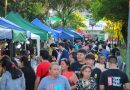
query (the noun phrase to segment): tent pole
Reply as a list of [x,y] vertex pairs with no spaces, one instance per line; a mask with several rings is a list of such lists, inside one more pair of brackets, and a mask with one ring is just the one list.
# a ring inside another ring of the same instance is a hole
[[12,39],[9,43],[10,46],[9,47],[10,51],[9,49],[10,53],[10,57],[12,60],[13,56],[13,42]]

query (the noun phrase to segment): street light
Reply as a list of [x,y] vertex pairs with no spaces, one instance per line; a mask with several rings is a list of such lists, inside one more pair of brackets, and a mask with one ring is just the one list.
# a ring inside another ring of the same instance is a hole
[[89,21],[89,25],[93,26],[92,27],[92,40],[93,38],[93,28],[96,23],[94,19],[95,18],[91,18]]

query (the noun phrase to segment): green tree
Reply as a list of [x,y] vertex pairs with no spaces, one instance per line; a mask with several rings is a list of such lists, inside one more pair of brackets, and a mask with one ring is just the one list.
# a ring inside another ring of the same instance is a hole
[[65,26],[67,25],[67,21],[70,17],[74,11],[78,10],[82,10],[87,8],[87,3],[91,0],[48,0],[49,6],[49,8],[51,8],[55,11],[56,11],[58,18],[59,16],[62,20],[62,25]]
[[26,17],[27,20],[28,18],[31,22],[34,18],[38,17],[41,18],[43,15],[43,13],[44,15],[46,11],[44,6],[43,6],[41,2],[29,2],[25,9],[24,8],[24,12],[22,13],[24,17]]
[[91,10],[93,14],[93,15],[97,21],[98,20],[99,20],[105,17],[106,18],[109,20],[114,21],[112,22],[116,21],[114,22],[119,21],[120,21],[124,22],[121,24],[123,25],[121,29],[125,42],[127,42],[127,33],[128,17],[128,0],[92,0],[91,5]]
[[60,26],[61,26],[61,21],[56,21],[55,23],[51,25],[52,28],[56,28]]
[[20,14],[21,13],[22,16],[23,14],[23,18],[24,17],[30,21],[31,21],[35,18],[37,17],[41,19],[45,19],[43,18],[46,17],[46,12],[48,11],[47,8],[46,8],[44,3],[40,1],[30,0],[22,0],[18,2],[19,6],[18,5],[17,10]]
[[[46,0],[8,0],[7,8],[8,6],[7,10],[8,12],[12,11],[19,12],[22,16],[30,21],[36,17],[38,17],[42,19],[45,17],[46,17],[47,11],[48,13],[48,8],[46,8],[47,3]],[[1,13],[0,14],[1,16],[5,16],[3,14],[4,12],[5,0],[1,0],[3,1],[0,1],[0,6],[1,4],[0,11]]]
[[113,22],[109,20],[105,20],[105,21],[107,25],[107,26],[104,27],[104,29],[107,33],[108,31],[109,36],[114,39],[117,39],[118,40],[118,44],[120,44],[120,43],[123,39],[121,32],[122,25],[122,21]]
[[[85,23],[83,22],[87,19],[85,17],[80,14],[80,12],[76,11],[77,12],[73,12],[69,17],[67,20],[67,22],[66,26],[63,27],[66,28],[73,27],[74,29],[78,29],[80,27],[86,27]],[[54,28],[59,27],[57,26],[62,26],[62,21],[60,20],[58,21],[57,21],[51,26]]]
[[80,27],[86,27],[85,23],[83,22],[87,19],[81,15],[80,12],[73,12],[70,16],[70,18],[68,18],[67,23],[67,27],[72,27],[76,29]]
[[[62,19],[61,22],[62,20],[62,25],[65,26],[67,25],[69,19],[72,15],[73,12],[77,10],[82,10],[88,8],[88,2],[91,0],[8,0],[8,12],[13,11],[19,12],[22,16],[30,21],[36,17],[37,17],[44,21],[48,17],[50,16],[48,14],[50,9],[54,9],[52,10],[56,11],[57,16]],[[4,1],[6,0],[2,0],[3,5],[2,8],[4,5]],[[4,10],[3,8],[0,10]]]
[[4,16],[4,5],[3,1],[0,1],[0,16]]

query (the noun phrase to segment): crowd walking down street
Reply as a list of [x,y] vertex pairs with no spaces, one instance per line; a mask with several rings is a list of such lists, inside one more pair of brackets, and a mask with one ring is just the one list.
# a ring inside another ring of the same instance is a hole
[[120,55],[120,51],[115,43],[115,48],[111,48],[108,42],[100,40],[101,41],[95,41],[87,40],[83,42],[81,41],[77,41],[81,43],[76,44],[78,43],[71,44],[68,40],[67,42],[61,41],[58,43],[51,43],[50,45],[50,49],[41,49],[40,52],[40,56],[34,56],[31,58],[29,58],[29,55],[26,50],[22,51],[20,55],[16,58],[12,58],[6,55],[3,55],[0,60],[0,90],[130,90],[129,82],[127,74],[124,72],[124,68],[128,68],[123,65],[124,64],[121,56]]
[[130,0],[0,0],[0,90],[130,90]]

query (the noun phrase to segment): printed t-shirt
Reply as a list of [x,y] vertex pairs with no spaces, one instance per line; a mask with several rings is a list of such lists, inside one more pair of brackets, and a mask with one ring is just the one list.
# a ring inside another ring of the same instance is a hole
[[120,70],[118,69],[109,69],[105,71],[101,74],[100,83],[100,85],[104,85],[105,86],[105,90],[123,90],[123,85],[126,83],[128,83],[128,78],[126,74]]
[[71,90],[70,85],[68,81],[65,77],[60,75],[61,76],[56,77],[58,78],[53,79],[49,76],[46,77],[42,79],[39,85],[38,90]]

